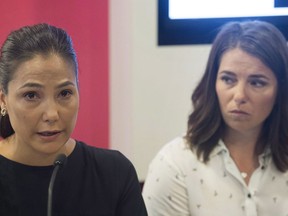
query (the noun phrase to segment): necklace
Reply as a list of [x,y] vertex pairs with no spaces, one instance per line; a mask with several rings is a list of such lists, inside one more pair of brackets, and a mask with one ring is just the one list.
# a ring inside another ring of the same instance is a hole
[[241,176],[245,179],[248,175],[246,172],[241,172]]

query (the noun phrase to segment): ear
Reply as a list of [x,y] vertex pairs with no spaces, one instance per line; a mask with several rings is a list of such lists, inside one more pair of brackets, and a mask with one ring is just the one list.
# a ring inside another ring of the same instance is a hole
[[6,95],[2,89],[0,91],[0,104],[1,108],[4,107],[6,107],[6,103],[7,105],[6,100]]

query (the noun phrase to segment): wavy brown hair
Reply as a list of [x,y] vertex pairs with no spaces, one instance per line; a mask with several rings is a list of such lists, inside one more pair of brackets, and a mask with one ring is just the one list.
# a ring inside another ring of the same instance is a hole
[[222,137],[225,126],[221,113],[215,87],[217,74],[223,54],[231,49],[238,48],[259,59],[268,67],[272,70],[277,80],[277,94],[275,104],[270,114],[265,121],[256,148],[259,152],[267,147],[270,147],[273,160],[279,171],[286,171],[288,168],[288,50],[286,40],[282,33],[276,27],[269,23],[261,21],[245,21],[243,22],[232,22],[228,23],[221,28],[214,41],[210,52],[204,74],[198,85],[193,93],[191,98],[194,109],[188,119],[188,126],[186,136],[192,150],[196,150],[198,158],[202,157],[204,162],[208,161],[211,152]]

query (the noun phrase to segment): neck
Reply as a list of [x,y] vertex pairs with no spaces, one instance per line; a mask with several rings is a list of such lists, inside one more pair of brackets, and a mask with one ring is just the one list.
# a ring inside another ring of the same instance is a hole
[[253,172],[259,165],[258,156],[259,152],[257,152],[256,147],[258,142],[259,132],[253,132],[243,133],[233,130],[228,130],[224,135],[223,140],[225,144],[229,151],[231,157],[234,161],[246,183],[248,184],[248,183]]
[[48,166],[53,164],[55,159],[56,158],[58,154],[62,153],[68,156],[72,153],[76,144],[75,140],[71,139],[71,138],[67,140],[67,142],[62,145],[59,149],[55,149],[55,151],[51,152],[44,152],[37,151],[32,148],[28,148],[28,151],[26,145],[24,149],[22,145],[16,143],[20,143],[15,140],[15,135],[7,138],[6,139],[1,141],[0,146],[0,154],[7,158],[8,159],[19,163],[31,166]]
[[224,143],[227,145],[245,149],[249,148],[250,149],[254,149],[256,145],[258,142],[260,133],[260,129],[255,130],[243,131],[237,131],[233,129],[229,128],[228,127],[225,131],[223,138]]

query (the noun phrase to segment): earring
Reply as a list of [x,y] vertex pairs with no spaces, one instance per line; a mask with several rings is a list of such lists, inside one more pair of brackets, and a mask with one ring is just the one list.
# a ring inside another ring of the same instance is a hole
[[4,117],[7,113],[7,111],[5,107],[1,108],[1,109],[0,113],[1,111],[1,116],[3,116]]

